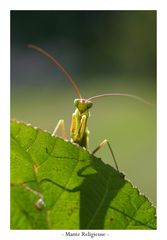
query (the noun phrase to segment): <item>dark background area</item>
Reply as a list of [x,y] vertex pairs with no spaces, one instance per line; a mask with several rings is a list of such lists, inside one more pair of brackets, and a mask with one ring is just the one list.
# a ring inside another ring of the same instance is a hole
[[[103,98],[94,101],[94,105],[91,112],[91,117],[88,123],[91,132],[90,139],[90,149],[94,149],[105,137],[111,142],[120,168],[133,183],[155,203],[156,199],[156,123],[155,115],[156,81],[156,11],[11,11],[11,117],[29,123],[52,132],[59,119],[65,119],[67,132],[69,133],[71,115],[74,110],[73,101],[77,97],[73,88],[63,74],[46,58],[37,52],[28,48],[27,44],[35,44],[45,49],[58,59],[70,72],[84,97],[87,98],[99,94],[109,92],[121,92],[138,95],[153,103],[152,107],[130,99],[119,97]],[[96,154],[108,163],[113,164],[107,148]]]
[[[50,47],[55,49],[58,56],[63,49],[66,56],[70,50],[73,56],[77,55],[79,62],[77,69],[81,74],[85,74],[85,70],[93,75],[96,74],[136,74],[142,76],[152,76],[155,82],[156,50],[155,46],[156,36],[155,38],[156,31],[155,27],[156,21],[156,13],[153,11],[11,11],[11,32],[12,40],[11,42],[12,48],[17,47],[24,49],[28,43],[39,44],[44,44],[46,41]],[[97,63],[101,67],[97,69]]]

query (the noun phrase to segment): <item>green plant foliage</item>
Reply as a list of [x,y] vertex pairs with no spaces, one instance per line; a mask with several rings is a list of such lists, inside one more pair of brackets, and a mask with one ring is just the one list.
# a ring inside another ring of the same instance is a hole
[[[13,121],[11,123],[11,228],[14,229],[156,229],[155,209],[145,196],[141,195],[138,190],[119,173],[113,168],[92,155],[86,150],[69,142],[56,137],[52,137],[49,133],[26,124]],[[39,198],[37,192],[43,195],[45,205],[37,208],[35,203]]]

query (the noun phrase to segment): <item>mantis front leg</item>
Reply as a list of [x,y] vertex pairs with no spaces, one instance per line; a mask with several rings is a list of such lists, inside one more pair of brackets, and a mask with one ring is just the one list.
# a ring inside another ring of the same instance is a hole
[[71,141],[78,144],[83,147],[87,148],[88,144],[89,132],[87,126],[87,116],[86,114],[82,114],[82,115],[78,113],[78,110],[76,110],[75,113],[72,114],[72,122],[70,132],[71,137]]
[[93,155],[105,145],[107,144],[109,148],[111,154],[114,161],[115,166],[118,172],[119,172],[118,163],[117,165],[116,159],[111,146],[108,140],[105,139],[105,140],[100,143],[94,151],[92,151],[92,153]]

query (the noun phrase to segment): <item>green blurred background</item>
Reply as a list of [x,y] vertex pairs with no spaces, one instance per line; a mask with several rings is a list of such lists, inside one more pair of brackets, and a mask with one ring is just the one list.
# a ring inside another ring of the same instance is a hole
[[[91,116],[88,123],[90,132],[90,147],[92,151],[103,139],[108,139],[113,147],[120,169],[141,191],[149,197],[152,202],[156,205],[156,98],[156,11],[11,11],[11,117],[31,124],[52,132],[59,119],[65,119],[66,129],[69,135],[71,115],[74,110],[73,100],[77,97],[73,88],[63,74],[46,58],[34,50],[27,48],[27,44],[35,44],[45,49],[58,59],[69,71],[78,85],[82,95],[86,98],[99,94],[111,92],[121,92],[138,95],[154,104],[149,105],[124,97],[108,97],[94,100],[94,105],[91,111]],[[109,151],[107,147],[95,154],[106,162],[113,165]]]

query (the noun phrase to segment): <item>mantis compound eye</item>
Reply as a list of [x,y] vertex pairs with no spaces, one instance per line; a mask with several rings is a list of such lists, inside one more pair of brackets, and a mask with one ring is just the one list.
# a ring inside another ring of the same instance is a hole
[[91,108],[93,105],[94,104],[90,101],[88,101],[87,104],[87,109]]
[[74,102],[75,107],[78,108],[79,102],[80,104],[80,99],[75,99]]

